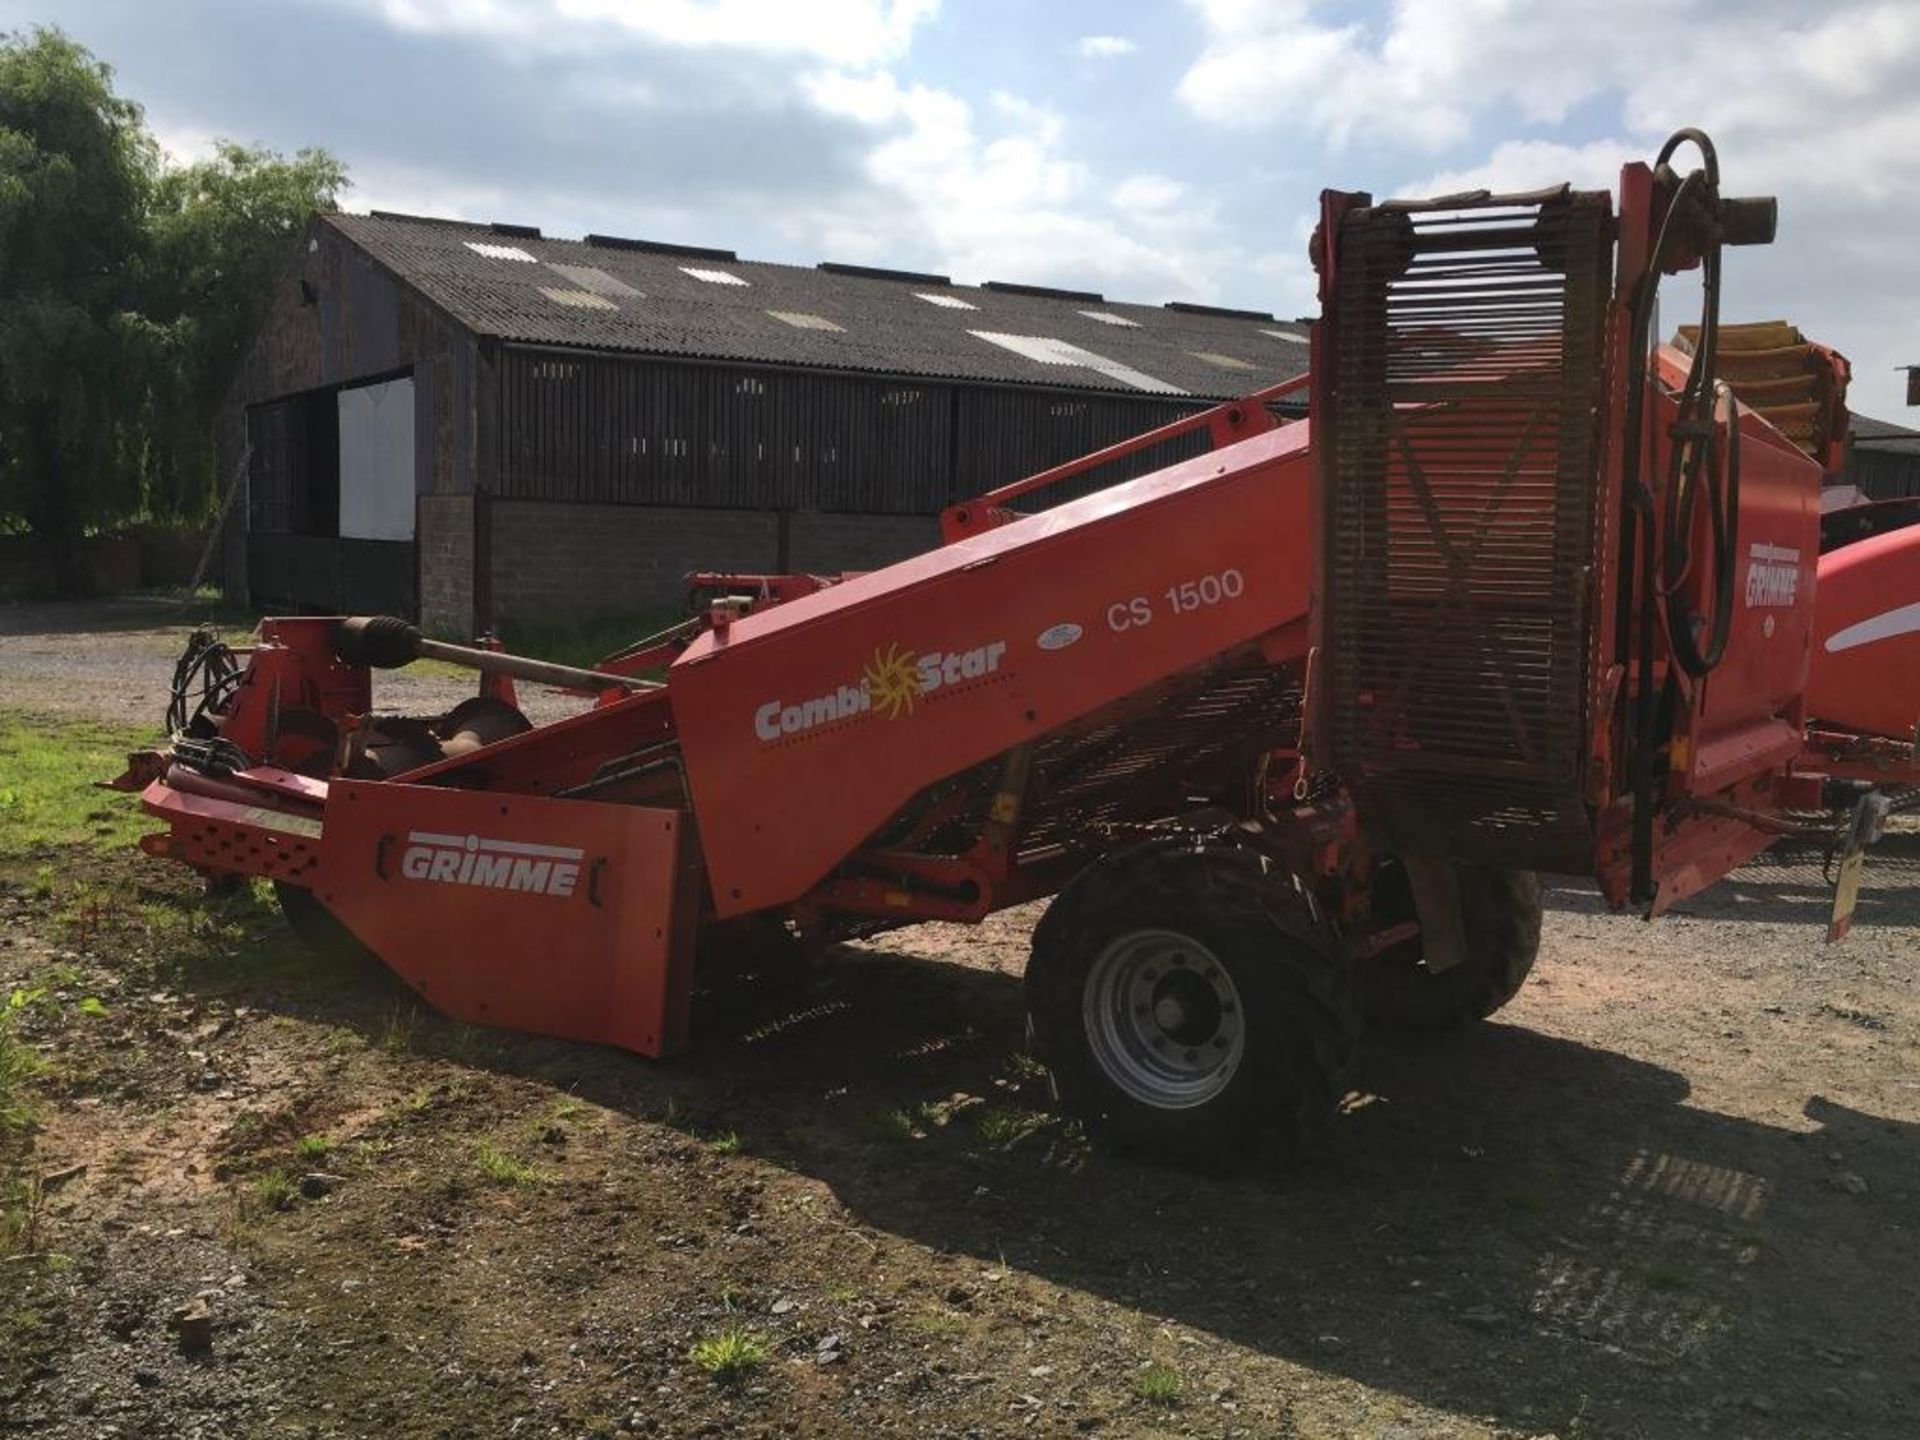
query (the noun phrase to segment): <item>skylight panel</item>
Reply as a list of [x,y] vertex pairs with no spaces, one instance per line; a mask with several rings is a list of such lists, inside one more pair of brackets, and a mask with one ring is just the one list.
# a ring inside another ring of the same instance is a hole
[[713,284],[745,287],[750,283],[729,272],[717,269],[682,266],[681,271],[690,277]]
[[1260,333],[1284,341],[1304,345],[1309,343],[1308,337],[1283,330],[1262,328]]
[[978,310],[977,306],[962,298],[948,294],[913,292],[915,297],[938,307],[960,310]]
[[1077,313],[1086,318],[1097,322],[1117,327],[1140,328],[1136,321],[1109,311],[1082,310]]
[[1220,368],[1242,370],[1252,370],[1256,368],[1253,364],[1244,360],[1216,352],[1195,351],[1190,353],[1193,357]]
[[573,287],[608,299],[627,298],[643,298],[641,292],[598,267],[561,264],[548,262],[546,268],[572,283]]
[[1181,388],[1084,348],[1053,337],[1020,335],[997,332],[970,331],[975,337],[1045,365],[1084,368],[1136,389],[1153,393],[1174,394],[1185,393]]
[[804,312],[792,312],[769,310],[765,312],[771,317],[796,328],[822,331],[843,332],[844,327],[837,323],[820,315]]
[[535,256],[518,246],[496,244],[474,241],[464,241],[466,248],[486,258],[507,261],[522,262],[531,264],[538,263]]
[[618,306],[611,301],[584,289],[569,289],[541,286],[539,292],[555,303],[571,308],[591,310],[618,311]]

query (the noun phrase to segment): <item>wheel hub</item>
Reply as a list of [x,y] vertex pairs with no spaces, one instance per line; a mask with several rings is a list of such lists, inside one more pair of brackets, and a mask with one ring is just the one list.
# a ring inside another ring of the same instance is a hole
[[1093,1056],[1109,1080],[1132,1099],[1160,1109],[1185,1109],[1206,1103],[1227,1088],[1244,1055],[1245,1034],[1240,997],[1230,976],[1210,949],[1189,936],[1167,930],[1140,930],[1118,937],[1096,958],[1088,974],[1083,995],[1083,1019]]

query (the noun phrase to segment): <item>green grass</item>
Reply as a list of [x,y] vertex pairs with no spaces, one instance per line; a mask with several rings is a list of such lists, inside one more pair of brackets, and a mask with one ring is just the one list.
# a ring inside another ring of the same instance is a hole
[[543,1183],[548,1177],[537,1168],[504,1152],[491,1141],[483,1140],[477,1144],[475,1152],[476,1163],[482,1175],[493,1184],[509,1186],[528,1186]]
[[754,1332],[736,1324],[715,1334],[703,1337],[692,1345],[690,1356],[694,1364],[722,1382],[736,1381],[766,1360],[769,1352],[766,1342]]
[[154,828],[132,797],[91,788],[94,780],[112,779],[124,770],[127,752],[156,742],[158,733],[79,720],[53,719],[0,709],[0,861],[27,859],[49,848],[79,846],[98,851],[130,849],[138,836]]
[[676,612],[654,611],[547,620],[537,619],[510,621],[501,627],[501,641],[513,653],[584,667],[657,633],[685,618]]
[[1146,1403],[1169,1408],[1178,1402],[1182,1391],[1182,1381],[1176,1369],[1159,1362],[1152,1362],[1141,1368],[1133,1377],[1133,1388],[1136,1395]]
[[715,1135],[709,1142],[710,1149],[716,1154],[725,1155],[738,1154],[742,1144],[740,1137],[736,1130],[728,1129]]
[[326,1160],[333,1148],[332,1142],[327,1136],[319,1134],[308,1134],[300,1137],[295,1144],[295,1153],[300,1159],[317,1163]]

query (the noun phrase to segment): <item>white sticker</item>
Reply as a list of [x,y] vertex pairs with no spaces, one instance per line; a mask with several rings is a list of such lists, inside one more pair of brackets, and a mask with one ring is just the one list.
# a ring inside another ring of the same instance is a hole
[[1056,651],[1064,649],[1080,640],[1084,632],[1080,625],[1072,622],[1062,622],[1049,627],[1037,637],[1036,643],[1042,651]]

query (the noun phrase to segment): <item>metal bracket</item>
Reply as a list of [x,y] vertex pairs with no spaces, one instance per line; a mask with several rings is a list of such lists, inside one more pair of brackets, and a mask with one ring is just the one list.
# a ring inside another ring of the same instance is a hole
[[1469,959],[1460,900],[1459,874],[1451,862],[1442,859],[1403,857],[1401,862],[1405,869],[1421,931],[1423,960],[1428,970],[1437,973],[1452,970]]

